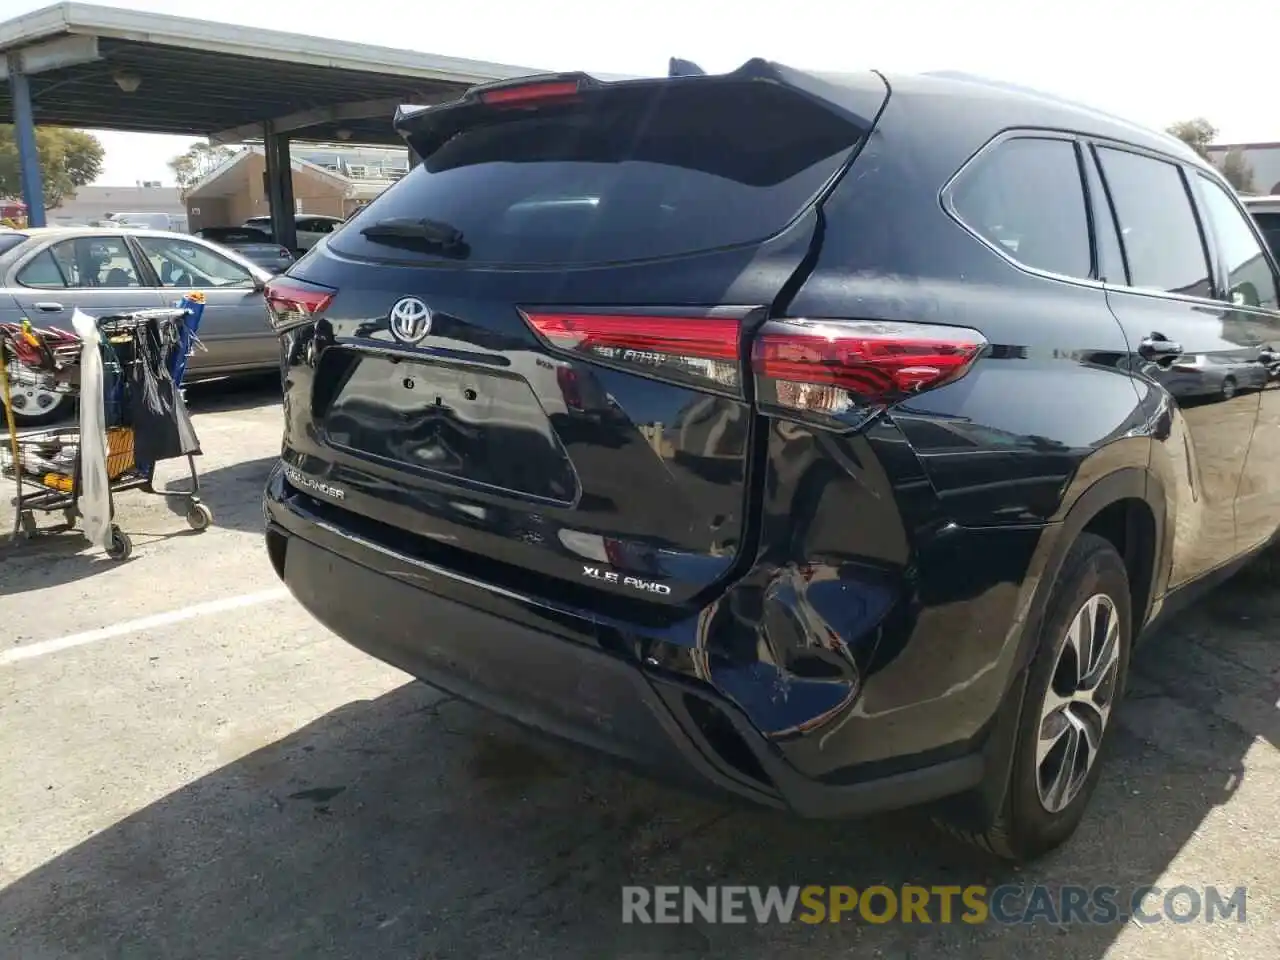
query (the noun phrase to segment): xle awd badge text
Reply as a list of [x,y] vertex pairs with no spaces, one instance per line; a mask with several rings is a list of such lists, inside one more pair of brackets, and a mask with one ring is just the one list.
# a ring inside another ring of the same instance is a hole
[[662,595],[669,595],[671,591],[670,587],[664,584],[653,581],[621,575],[614,571],[604,570],[600,568],[584,565],[583,576],[613,584],[620,585],[646,592]]

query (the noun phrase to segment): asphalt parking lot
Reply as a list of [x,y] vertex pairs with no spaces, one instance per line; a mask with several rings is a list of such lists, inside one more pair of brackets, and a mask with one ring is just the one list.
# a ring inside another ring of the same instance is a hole
[[[1280,643],[1280,579],[1250,571],[1217,591],[1140,652],[1108,771],[1084,825],[1070,846],[1037,866],[1013,871],[956,845],[911,812],[857,822],[814,824],[698,799],[650,783],[433,692],[348,648],[319,626],[280,589],[261,546],[259,491],[278,450],[278,404],[267,385],[211,386],[191,391],[213,528],[197,535],[161,500],[130,492],[118,504],[118,520],[135,537],[134,559],[115,565],[70,534],[0,551],[0,757],[0,958],[464,958],[853,957],[914,958],[1256,958],[1280,956]],[[904,883],[1247,887],[1247,922],[1003,926],[954,924],[623,925],[620,890],[624,884],[899,885]],[[0,491],[0,524],[10,524],[7,492]]]

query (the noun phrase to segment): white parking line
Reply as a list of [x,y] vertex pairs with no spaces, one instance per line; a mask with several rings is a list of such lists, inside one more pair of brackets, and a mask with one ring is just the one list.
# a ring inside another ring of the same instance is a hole
[[105,627],[0,651],[0,667],[73,648],[128,634],[166,626],[183,621],[256,605],[288,597],[288,591],[282,587],[269,590],[200,603],[167,612],[122,622]]

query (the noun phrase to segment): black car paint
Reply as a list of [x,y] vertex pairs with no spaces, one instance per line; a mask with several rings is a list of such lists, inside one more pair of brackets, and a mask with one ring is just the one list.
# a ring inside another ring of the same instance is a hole
[[[652,765],[679,756],[703,778],[756,800],[823,816],[934,799],[980,784],[995,805],[1008,765],[1009,729],[1021,706],[1021,680],[1056,572],[1073,539],[1086,528],[1113,539],[1128,563],[1139,624],[1149,625],[1273,538],[1280,516],[1280,492],[1262,479],[1271,466],[1249,446],[1258,415],[1280,422],[1280,394],[1272,386],[1213,405],[1181,404],[1148,375],[1138,344],[1156,330],[1175,330],[1186,353],[1262,352],[1265,343],[1230,341],[1231,320],[1245,312],[1280,342],[1280,317],[1213,301],[1132,291],[1110,279],[1097,247],[1095,281],[1070,280],[1026,270],[979,241],[948,212],[945,184],[994,138],[1022,128],[1079,138],[1086,163],[1090,143],[1122,143],[1200,171],[1206,167],[1165,139],[1071,105],[948,79],[893,78],[888,103],[849,173],[819,207],[758,248],[597,270],[576,279],[575,303],[737,304],[749,327],[767,315],[962,324],[981,330],[992,346],[966,378],[903,403],[856,435],[752,415],[739,444],[718,460],[679,442],[659,457],[673,489],[627,461],[636,518],[651,517],[654,529],[628,528],[617,565],[673,584],[670,598],[640,598],[583,581],[542,547],[572,515],[518,505],[478,490],[415,488],[384,467],[327,449],[312,416],[314,359],[339,342],[396,352],[383,318],[399,295],[421,292],[475,354],[451,360],[486,362],[533,342],[509,304],[521,302],[525,277],[517,272],[375,267],[323,250],[291,271],[343,291],[322,321],[286,336],[285,464],[347,490],[343,506],[309,497],[276,471],[265,495],[269,549],[280,575],[313,612],[351,642],[412,672],[546,729]],[[677,424],[691,392],[599,367],[593,369],[617,404],[590,436],[620,459],[656,424]],[[1253,499],[1253,521],[1242,531],[1234,522],[1232,484]],[[709,506],[683,512],[671,495],[698,487]],[[506,639],[468,652],[469,639],[496,631]],[[384,590],[377,617],[360,606],[365,593]],[[724,397],[715,402],[726,417],[742,404]]]

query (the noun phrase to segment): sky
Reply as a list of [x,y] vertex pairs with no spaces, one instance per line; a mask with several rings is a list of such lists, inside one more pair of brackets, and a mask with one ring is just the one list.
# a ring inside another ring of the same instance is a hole
[[[1280,7],[1272,0],[1199,0],[1069,0],[1048,5],[1031,0],[891,0],[884,2],[837,0],[540,0],[493,0],[464,4],[402,0],[366,6],[337,0],[276,4],[253,0],[220,0],[215,4],[178,0],[120,0],[109,5],[400,48],[542,69],[579,69],[603,73],[662,75],[671,55],[693,60],[710,72],[726,71],[757,55],[798,67],[844,71],[871,68],[900,72],[959,70],[1030,86],[1080,101],[1156,128],[1201,115],[1219,128],[1219,142],[1280,141],[1274,61],[1241,41],[1257,34],[1275,35],[1280,24]],[[107,151],[100,184],[122,185],[145,179],[173,182],[166,161],[184,151],[193,139],[96,131]],[[40,0],[0,0],[0,19],[48,5]]]

